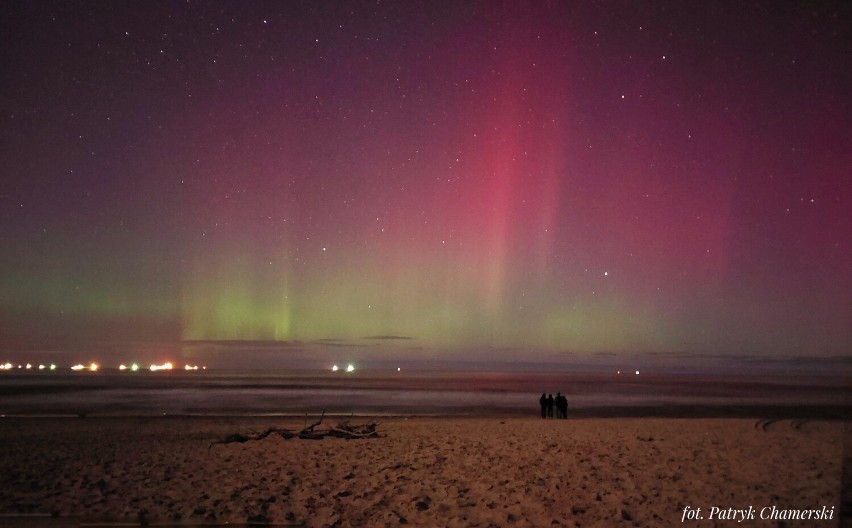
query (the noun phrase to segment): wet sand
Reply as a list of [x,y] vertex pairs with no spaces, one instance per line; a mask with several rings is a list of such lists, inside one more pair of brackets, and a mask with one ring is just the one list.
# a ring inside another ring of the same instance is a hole
[[[840,518],[844,425],[843,421],[763,420],[752,418],[577,418],[545,421],[535,418],[380,418],[381,439],[286,440],[278,436],[242,443],[216,444],[231,433],[259,432],[273,426],[300,430],[305,420],[289,418],[5,418],[0,423],[0,526],[79,525],[96,523],[201,524],[247,523],[310,526],[739,526],[780,526],[778,519],[760,520],[762,508],[804,510],[834,507],[831,520],[787,521],[787,526],[837,526]],[[712,507],[744,509],[754,507],[755,520],[709,519]],[[685,507],[700,508],[703,520],[682,522]]]

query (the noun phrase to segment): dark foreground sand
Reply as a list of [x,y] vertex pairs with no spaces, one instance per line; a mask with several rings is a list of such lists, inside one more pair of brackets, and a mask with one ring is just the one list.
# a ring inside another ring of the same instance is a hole
[[[248,443],[213,444],[230,433],[260,431],[272,426],[302,428],[304,420],[273,418],[0,418],[0,525],[96,525],[103,523],[183,524],[266,523],[312,526],[644,526],[837,526],[840,517],[844,430],[843,422],[737,419],[592,418],[558,421],[493,417],[489,418],[399,418],[379,420],[383,438],[362,440],[288,440],[275,436]],[[775,506],[778,510],[834,508],[832,520],[785,521],[759,519],[761,508]],[[753,506],[756,520],[709,520],[711,507],[743,509]],[[704,520],[681,523],[686,507],[700,508]]]

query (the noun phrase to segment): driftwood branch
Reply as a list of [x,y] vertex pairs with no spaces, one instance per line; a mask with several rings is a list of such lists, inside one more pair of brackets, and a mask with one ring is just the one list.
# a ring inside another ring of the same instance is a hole
[[349,419],[341,421],[335,426],[327,426],[319,429],[324,419],[324,409],[318,420],[307,426],[307,420],[304,428],[297,432],[287,429],[272,427],[260,433],[250,433],[246,434],[236,433],[226,436],[223,440],[211,443],[210,447],[215,444],[242,443],[250,441],[262,440],[271,435],[276,434],[287,440],[294,438],[313,440],[318,440],[328,437],[351,439],[382,438],[382,436],[378,431],[378,423],[372,420],[363,424],[350,424]]
[[322,434],[314,432],[314,428],[322,423],[324,416],[324,409],[319,419],[315,422],[303,428],[297,435],[300,439],[322,439]]

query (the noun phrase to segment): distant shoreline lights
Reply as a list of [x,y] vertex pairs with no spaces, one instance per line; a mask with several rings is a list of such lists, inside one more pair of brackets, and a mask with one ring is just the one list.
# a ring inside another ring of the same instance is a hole
[[[25,364],[15,364],[10,362],[0,363],[0,371],[28,370],[48,371],[55,372],[59,368],[55,363],[34,365],[29,363]],[[88,364],[78,363],[68,367],[71,371],[78,372],[82,371],[97,372],[102,369],[101,365],[97,362],[92,362]],[[151,364],[148,370],[152,371],[171,370],[175,369],[174,362],[168,361],[162,364]],[[141,368],[139,364],[134,362],[128,365],[123,363],[118,366],[117,370],[124,372],[128,371],[133,372],[138,372]],[[182,370],[189,371],[207,370],[207,365],[185,364]]]

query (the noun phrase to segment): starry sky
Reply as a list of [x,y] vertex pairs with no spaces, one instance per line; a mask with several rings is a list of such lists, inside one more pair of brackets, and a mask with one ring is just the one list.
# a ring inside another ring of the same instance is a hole
[[365,357],[379,349],[390,356],[538,361],[588,354],[646,353],[767,358],[849,356],[852,351],[852,62],[852,7],[842,2],[380,2],[5,2],[0,9],[0,344],[3,353],[167,347],[182,343],[235,343],[282,343],[275,353],[285,355],[298,344],[357,345]]

